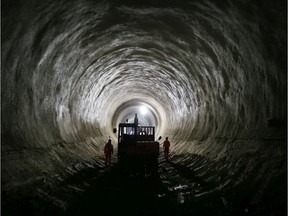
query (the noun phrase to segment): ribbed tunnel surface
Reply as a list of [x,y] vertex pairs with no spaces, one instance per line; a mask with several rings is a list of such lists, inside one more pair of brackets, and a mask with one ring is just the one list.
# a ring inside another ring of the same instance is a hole
[[[88,214],[88,209],[101,215],[105,205],[101,199],[101,195],[114,203],[114,209],[105,213],[145,214],[206,215],[286,215],[287,167],[287,67],[286,1],[252,1],[241,0],[209,1],[171,1],[153,0],[141,1],[78,0],[41,1],[3,0],[2,5],[1,52],[1,125],[2,215],[43,215],[75,213]],[[171,142],[171,157],[169,162],[164,162],[161,155],[159,159],[159,176],[154,179],[122,176],[117,167],[117,154],[115,154],[112,169],[103,169],[103,147],[109,136],[117,149],[117,138],[112,129],[121,122],[133,120],[135,112],[139,114],[139,124],[156,125],[156,136],[169,137]],[[126,202],[132,202],[134,207],[130,211]],[[146,114],[141,113],[141,107],[146,107]],[[139,205],[144,200],[148,205]],[[130,194],[130,198],[124,199],[125,195]]]

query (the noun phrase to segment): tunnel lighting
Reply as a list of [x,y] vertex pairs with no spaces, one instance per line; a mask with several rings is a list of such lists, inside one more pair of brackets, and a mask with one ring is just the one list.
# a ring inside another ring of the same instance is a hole
[[143,115],[145,115],[147,112],[148,111],[146,107],[145,106],[141,106],[140,109],[140,113]]

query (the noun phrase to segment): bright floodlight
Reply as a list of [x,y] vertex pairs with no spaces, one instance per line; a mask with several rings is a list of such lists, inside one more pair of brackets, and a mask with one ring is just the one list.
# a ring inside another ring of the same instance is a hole
[[145,106],[141,106],[140,109],[141,114],[144,115],[147,113],[147,108]]

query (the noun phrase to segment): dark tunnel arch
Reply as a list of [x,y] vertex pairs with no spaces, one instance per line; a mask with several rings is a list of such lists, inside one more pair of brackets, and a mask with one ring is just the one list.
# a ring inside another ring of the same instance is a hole
[[[43,170],[51,175],[58,173],[65,174],[72,164],[87,161],[94,163],[101,161],[102,148],[108,137],[113,136],[113,142],[117,143],[116,136],[112,135],[112,129],[125,119],[131,120],[141,104],[147,106],[150,112],[148,120],[141,122],[157,126],[157,136],[170,137],[172,155],[184,157],[177,162],[188,167],[190,155],[199,155],[213,161],[225,159],[228,166],[242,160],[247,155],[257,161],[260,152],[266,162],[270,156],[272,163],[262,170],[274,167],[273,158],[286,159],[287,101],[287,1],[256,1],[252,3],[243,0],[231,1],[138,1],[36,1],[6,0],[2,2],[1,63],[1,133],[2,183],[4,191],[34,180],[42,176]],[[274,174],[279,175],[284,169],[282,165]],[[268,139],[272,145],[266,150]]]

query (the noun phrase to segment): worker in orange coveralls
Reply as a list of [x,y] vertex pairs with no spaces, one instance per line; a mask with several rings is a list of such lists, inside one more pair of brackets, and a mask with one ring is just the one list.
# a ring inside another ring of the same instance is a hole
[[111,138],[110,140],[109,138],[108,143],[106,143],[104,148],[105,160],[105,166],[107,166],[107,163],[110,167],[111,163],[111,156],[113,153],[113,146],[111,142]]
[[164,156],[167,161],[169,157],[170,140],[169,142],[168,137],[166,137],[166,139],[163,144],[164,150]]

